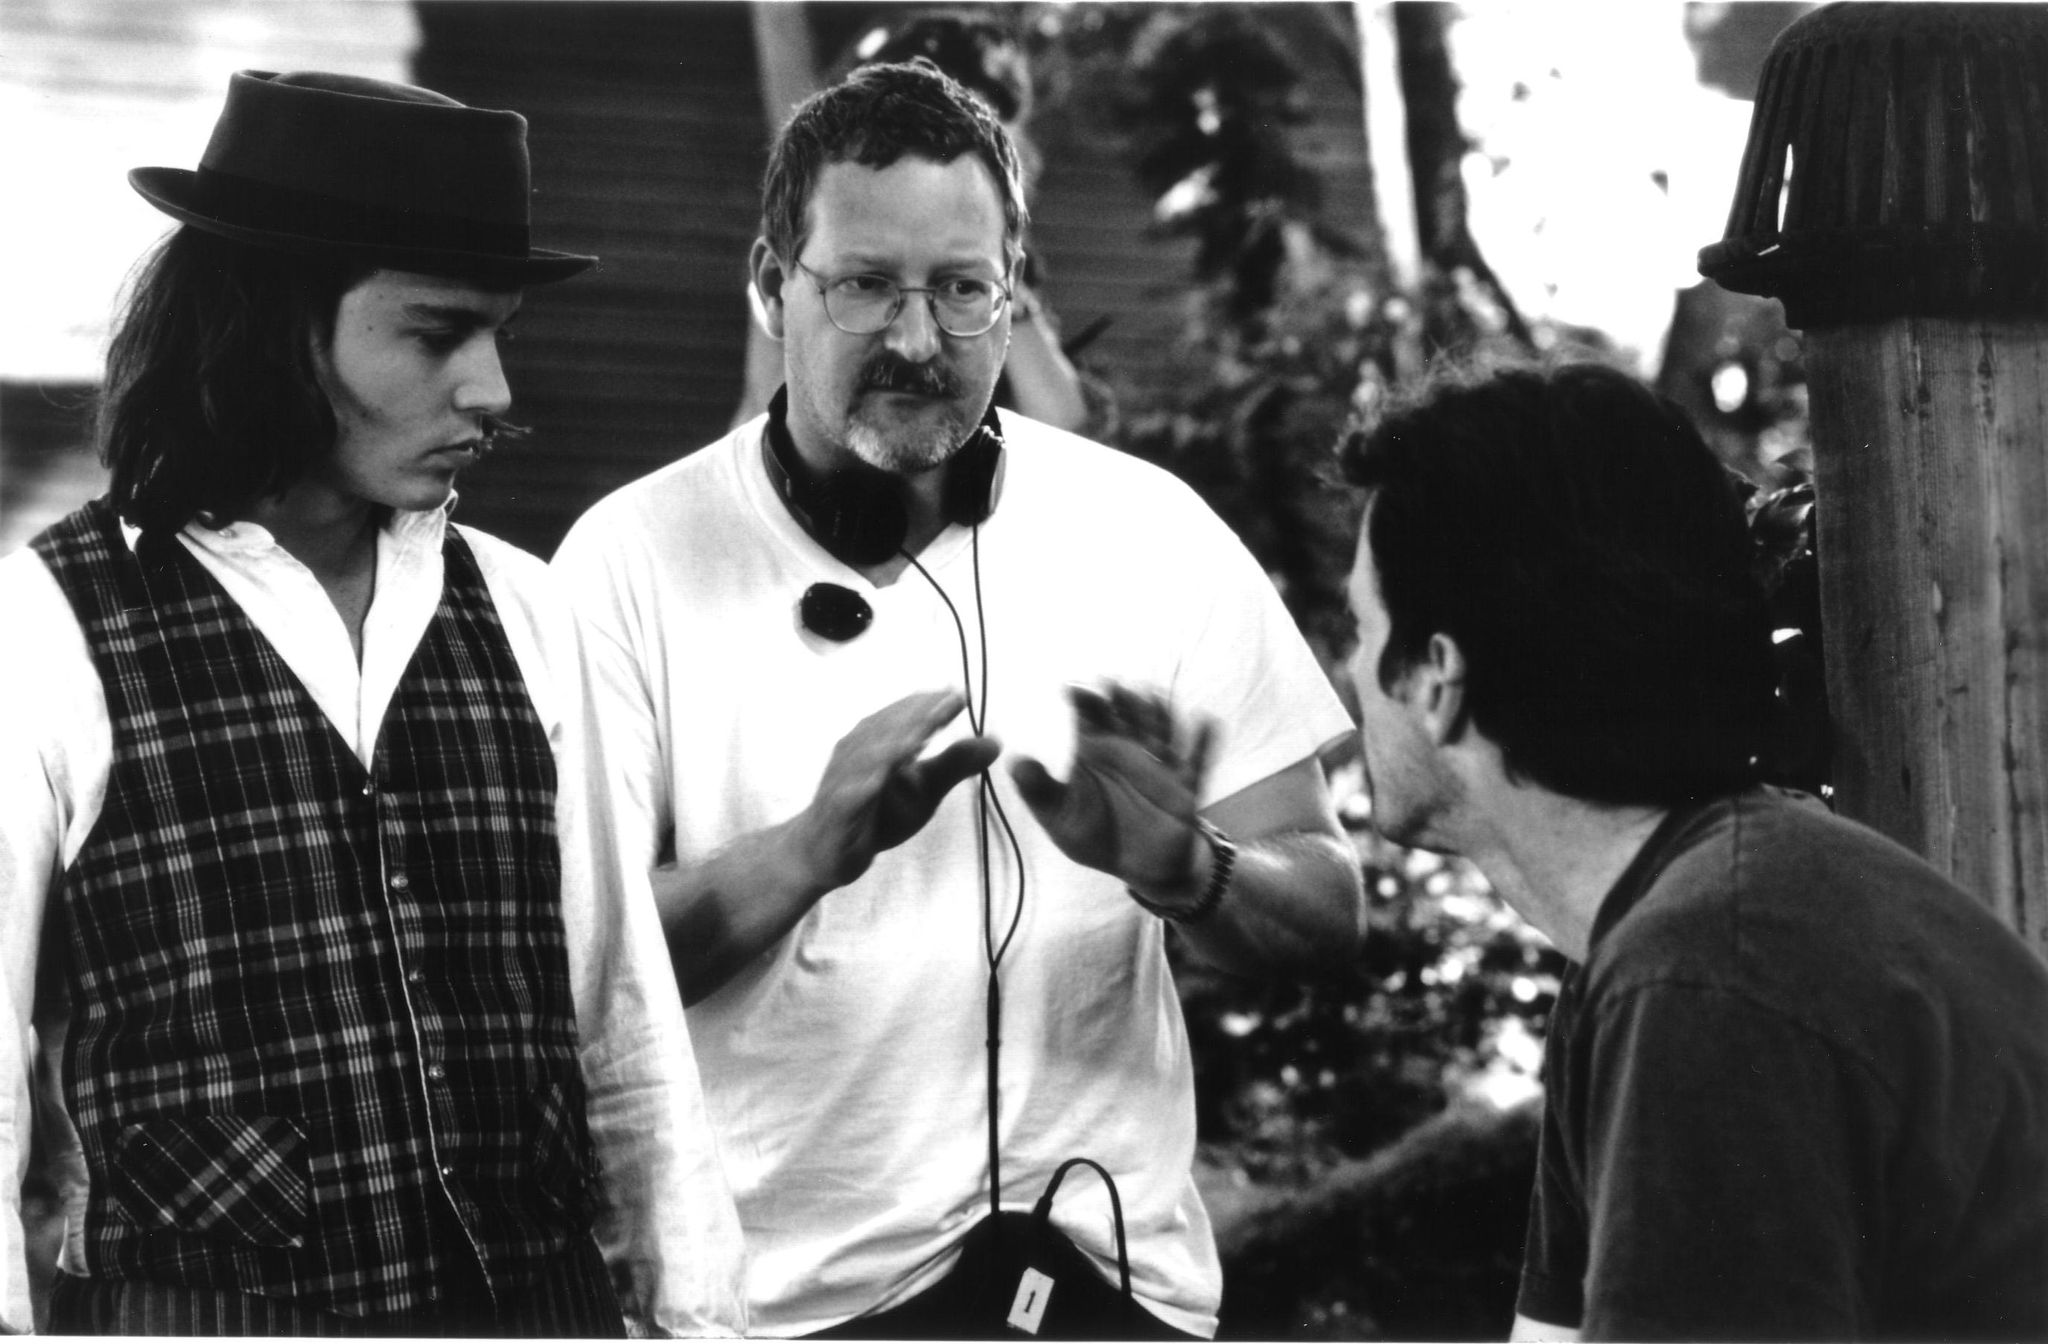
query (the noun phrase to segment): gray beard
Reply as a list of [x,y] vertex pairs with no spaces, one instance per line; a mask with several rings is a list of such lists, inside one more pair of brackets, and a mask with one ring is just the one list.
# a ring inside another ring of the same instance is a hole
[[910,475],[937,467],[949,459],[966,437],[950,417],[931,430],[897,430],[887,433],[857,412],[847,423],[845,446],[868,465],[895,475]]

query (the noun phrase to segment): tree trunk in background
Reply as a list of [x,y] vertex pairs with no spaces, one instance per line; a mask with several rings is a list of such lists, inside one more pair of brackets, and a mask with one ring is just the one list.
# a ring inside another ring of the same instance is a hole
[[796,104],[817,90],[817,69],[806,5],[788,0],[773,3],[755,0],[750,5],[754,43],[765,122],[772,134],[780,128]]
[[1533,346],[1528,327],[1482,255],[1470,231],[1462,164],[1471,145],[1456,116],[1460,83],[1451,59],[1448,28],[1457,15],[1457,5],[1426,0],[1402,0],[1392,5],[1401,90],[1406,113],[1406,144],[1423,269],[1422,284],[1426,335],[1433,348],[1465,351],[1495,332],[1505,331],[1526,348]]
[[[749,6],[765,125],[771,138],[779,131],[796,105],[818,90],[818,73],[807,5],[794,0],[752,0]],[[746,332],[743,390],[731,417],[735,427],[764,411],[772,391],[784,381],[783,346],[766,332],[758,297],[749,281],[747,286],[750,317]]]
[[1414,293],[1420,281],[1420,251],[1413,179],[1407,171],[1407,117],[1403,101],[1393,4],[1385,0],[1355,0],[1354,11],[1368,166],[1389,279],[1402,293]]

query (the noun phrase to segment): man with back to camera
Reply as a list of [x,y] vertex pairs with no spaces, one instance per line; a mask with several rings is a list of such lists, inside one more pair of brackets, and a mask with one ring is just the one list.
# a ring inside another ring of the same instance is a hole
[[[738,1229],[708,1135],[681,1008],[644,900],[625,901],[618,852],[591,822],[594,762],[577,626],[538,559],[448,521],[456,476],[489,450],[511,402],[497,347],[528,286],[567,278],[595,260],[528,246],[526,121],[402,84],[331,73],[238,73],[198,170],[135,169],[135,189],[182,224],[142,262],[114,332],[96,426],[112,489],[0,564],[0,606],[20,647],[0,721],[0,1057],[20,1081],[30,1026],[40,1044],[36,1147],[54,1152],[65,1227],[47,1325],[56,1333],[606,1335],[740,1330]],[[17,1182],[9,1185],[1,1316],[10,1330],[31,1325]],[[0,1156],[18,1174],[31,1124],[28,1098],[0,1088]]]
[[[1189,1050],[1163,948],[1168,923],[1200,954],[1241,972],[1304,970],[1355,956],[1363,918],[1358,866],[1338,827],[1315,753],[1350,723],[1257,565],[1186,488],[1139,461],[988,405],[1002,357],[1025,220],[1014,148],[988,109],[927,63],[866,67],[800,106],[773,146],[751,272],[783,350],[786,382],[767,415],[598,503],[555,557],[584,606],[626,844],[677,860],[656,884],[717,1131],[748,1237],[751,1321],[762,1332],[944,1337],[1000,1333],[1021,1275],[983,1271],[1024,1244],[1008,1221],[1039,1198],[1061,1162],[1092,1158],[1116,1181],[1139,1317],[1121,1316],[1114,1221],[1105,1187],[1079,1172],[1061,1186],[1051,1220],[1082,1249],[1056,1268],[1041,1334],[1213,1333],[1220,1286],[1213,1240],[1190,1174],[1194,1132]],[[998,757],[997,734],[1051,756],[1074,744],[1065,780],[1034,758],[961,789]],[[991,1137],[986,1037],[1000,1040]]]
[[1354,663],[1375,825],[1397,842],[1464,855],[1574,962],[1550,1022],[1545,1069],[1547,1103],[1516,1330],[1517,1338],[2048,1338],[2048,969],[1987,910],[1908,851],[1806,798],[1755,783],[1773,680],[1768,629],[1740,506],[1721,467],[1679,410],[1613,369],[1573,366],[1443,382],[1347,443],[1347,474],[1366,491],[1364,524],[1349,592],[1360,635]]

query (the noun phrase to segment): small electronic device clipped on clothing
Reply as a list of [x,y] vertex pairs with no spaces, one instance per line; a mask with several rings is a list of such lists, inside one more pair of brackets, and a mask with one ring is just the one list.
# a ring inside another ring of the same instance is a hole
[[[1097,1162],[1083,1156],[1065,1160],[1055,1171],[1025,1224],[1013,1264],[1021,1269],[1004,1323],[1014,1332],[1038,1337],[1044,1331],[1049,1338],[1141,1338],[1150,1319],[1136,1303],[1131,1286],[1128,1249],[1120,1197],[1113,1176]],[[1067,1173],[1076,1166],[1089,1166],[1102,1180],[1111,1206],[1118,1276],[1115,1290],[1103,1285],[1083,1251],[1050,1221],[1054,1198]],[[1046,1321],[1062,1274],[1072,1288],[1059,1317]],[[1016,1219],[1016,1214],[1000,1213],[993,1219],[998,1225]]]
[[858,592],[839,584],[820,582],[810,586],[799,600],[798,613],[803,629],[835,642],[846,642],[863,633],[873,621],[873,608]]
[[1049,1302],[1054,1283],[1052,1278],[1037,1268],[1026,1268],[1021,1277],[1007,1320],[1008,1325],[1027,1334],[1037,1334]]

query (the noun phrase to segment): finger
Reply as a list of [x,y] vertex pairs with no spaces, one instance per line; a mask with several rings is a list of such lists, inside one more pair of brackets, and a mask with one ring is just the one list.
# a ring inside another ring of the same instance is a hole
[[984,735],[964,739],[951,745],[927,760],[919,762],[913,769],[913,777],[920,791],[935,800],[969,777],[979,774],[993,764],[1000,754],[1000,743],[995,739]]
[[1149,745],[1140,698],[1133,690],[1119,683],[1110,683],[1106,689],[1107,700],[1116,730],[1125,736]]
[[934,735],[957,717],[965,705],[964,697],[954,690],[918,692],[892,703],[862,720],[841,744],[849,764],[859,762],[863,774],[894,771],[921,753]]
[[1115,731],[1116,717],[1110,700],[1101,693],[1085,687],[1075,685],[1068,687],[1068,696],[1075,710],[1077,726],[1081,732],[1102,732]]
[[947,689],[930,693],[917,720],[928,736],[942,728],[958,716],[966,706],[966,697],[959,690]]
[[1184,775],[1188,787],[1199,803],[1218,736],[1217,726],[1214,720],[1202,716],[1196,723]]
[[1120,684],[1109,686],[1109,701],[1121,732],[1173,768],[1178,768],[1180,760],[1175,721],[1171,710],[1162,696]]
[[867,735],[896,737],[906,733],[918,733],[926,737],[958,715],[966,701],[956,689],[938,689],[912,693],[878,709],[861,720],[854,732]]
[[1173,770],[1139,745],[1126,739],[1108,735],[1098,735],[1077,743],[1074,759],[1076,777],[1084,771],[1092,773],[1107,783],[1117,783],[1153,808],[1176,815],[1185,815],[1193,810],[1193,795],[1178,771]]
[[1145,726],[1147,740],[1152,743],[1154,752],[1176,769],[1180,767],[1182,756],[1177,722],[1169,704],[1164,696],[1153,694],[1136,695],[1136,710]]
[[1012,779],[1027,805],[1039,816],[1058,811],[1067,795],[1067,787],[1052,776],[1041,763],[1025,756],[1012,761],[1009,768]]

